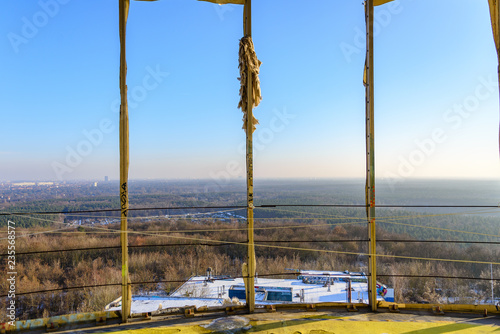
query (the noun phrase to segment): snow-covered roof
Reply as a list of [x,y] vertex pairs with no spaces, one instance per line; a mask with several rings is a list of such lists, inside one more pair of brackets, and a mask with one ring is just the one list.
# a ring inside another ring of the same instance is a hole
[[[191,278],[183,284],[169,296],[132,296],[132,313],[152,312],[161,309],[193,306],[200,307],[204,306],[211,307],[224,306],[224,299],[229,300],[229,291],[232,286],[244,286],[243,278],[221,278],[213,277],[209,279],[205,276],[196,276]],[[292,301],[287,303],[311,303],[334,302],[348,302],[349,297],[347,289],[348,283],[344,278],[352,276],[342,272],[310,271],[301,271],[300,276],[308,277],[315,276],[335,277],[333,284],[304,283],[302,279],[285,279],[263,278],[256,277],[255,282],[256,289],[266,290],[274,290],[271,288],[282,288],[291,289],[292,295]],[[368,303],[368,287],[365,276],[361,276],[362,273],[351,273],[354,281],[351,282],[351,302]],[[285,303],[282,301],[273,301],[256,298],[256,306]],[[120,310],[119,305],[109,310]],[[387,295],[393,295],[392,288]],[[384,300],[380,295],[379,299]]]

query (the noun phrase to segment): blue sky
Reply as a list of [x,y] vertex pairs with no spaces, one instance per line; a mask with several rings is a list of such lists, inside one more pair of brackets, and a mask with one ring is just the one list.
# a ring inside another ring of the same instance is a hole
[[[376,172],[378,178],[398,182],[407,178],[425,177],[446,178],[498,178],[498,89],[496,81],[497,60],[491,30],[487,1],[469,0],[400,0],[376,8],[375,71]],[[0,5],[2,128],[0,135],[0,180],[36,179],[41,180],[102,179],[106,174],[112,179],[118,178],[118,117],[116,101],[119,97],[118,74],[119,67],[118,0],[3,0]],[[127,49],[130,114],[130,178],[236,178],[244,175],[242,115],[238,108],[238,42],[242,35],[242,5],[221,6],[193,0],[161,0],[154,3],[132,1],[128,24]],[[256,130],[255,177],[364,177],[364,88],[362,84],[364,57],[364,11],[360,1],[315,1],[253,0],[253,36],[257,54],[262,63],[260,76],[263,99],[255,113],[261,124]]]

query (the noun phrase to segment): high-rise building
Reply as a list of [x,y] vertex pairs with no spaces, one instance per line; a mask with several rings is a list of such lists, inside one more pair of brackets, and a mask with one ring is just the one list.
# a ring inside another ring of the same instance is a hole
[[104,179],[105,182],[108,182],[109,181],[108,176],[105,176]]

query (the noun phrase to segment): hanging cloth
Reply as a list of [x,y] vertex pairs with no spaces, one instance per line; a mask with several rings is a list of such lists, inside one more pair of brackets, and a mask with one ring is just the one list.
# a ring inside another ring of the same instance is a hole
[[[258,59],[255,52],[253,42],[251,37],[247,36],[240,39],[239,56],[239,63],[240,77],[238,78],[240,81],[240,100],[238,106],[244,114],[243,119],[243,128],[246,132],[247,127],[246,124],[248,105],[247,106],[248,101],[247,97],[248,91],[247,82],[247,73],[252,73],[252,83],[253,91],[251,91],[253,104],[251,108],[258,106],[262,98],[261,96],[260,81],[258,76],[261,63]],[[255,131],[258,120],[253,116],[253,131]]]

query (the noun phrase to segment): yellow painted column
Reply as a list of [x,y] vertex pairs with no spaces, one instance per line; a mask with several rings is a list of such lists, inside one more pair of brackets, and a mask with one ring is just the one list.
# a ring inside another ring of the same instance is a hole
[[377,282],[376,275],[376,232],[375,209],[375,164],[374,141],[374,84],[373,35],[374,5],[373,0],[366,0],[365,4],[367,53],[366,58],[366,81],[365,85],[366,103],[366,183],[365,192],[367,209],[368,231],[368,251],[369,255],[368,268],[368,280],[369,302],[373,311],[377,311],[377,295],[376,286]]
[[[248,238],[247,261],[248,274],[247,283],[247,306],[250,313],[254,312],[255,306],[255,297],[254,278],[256,270],[256,265],[254,243],[254,220],[253,216],[254,212],[253,187],[253,105],[253,80],[251,71],[247,68],[247,101],[246,124],[246,158],[247,180],[247,232]],[[251,16],[251,0],[246,0],[244,7],[244,37],[252,37]]]
[[[497,66],[499,85],[499,100],[500,98],[500,9],[499,0],[495,0],[495,20],[496,24],[494,26],[494,35],[495,43],[497,51],[498,67]],[[500,125],[499,127],[499,154],[500,152]]]
[[[498,80],[500,84],[500,81],[500,11],[499,0],[488,0],[491,22],[492,29],[495,45],[497,53],[498,67],[497,69],[498,73]],[[499,150],[500,148],[500,127],[499,129]],[[500,91],[500,85],[499,86]]]
[[128,179],[129,157],[129,128],[126,77],[127,73],[126,56],[126,29],[129,7],[129,0],[119,0],[119,19],[120,41],[120,87],[121,103],[120,108],[119,131],[120,161],[120,193],[121,215],[121,235],[120,239],[122,255],[122,321],[126,322],[130,315],[131,303],[131,294],[129,290],[128,253],[128,247],[127,218],[129,206],[128,195]]

